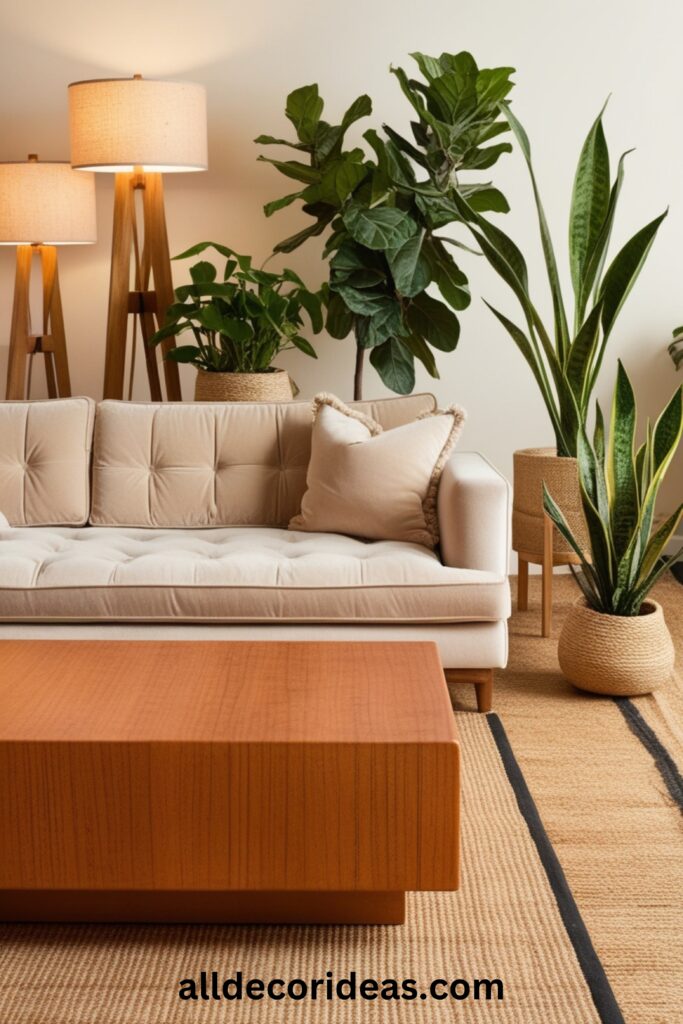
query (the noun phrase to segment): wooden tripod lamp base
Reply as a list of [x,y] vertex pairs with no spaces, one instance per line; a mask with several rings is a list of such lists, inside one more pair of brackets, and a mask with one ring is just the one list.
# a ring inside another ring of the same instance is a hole
[[[71,389],[58,272],[56,247],[44,245],[19,245],[17,249],[16,272],[6,391],[6,400],[22,400],[30,397],[33,357],[37,354],[44,355],[48,397],[70,397]],[[31,328],[30,285],[34,255],[39,258],[42,277],[43,308],[41,333],[34,333]]]
[[[103,395],[105,399],[122,399],[124,395],[126,362],[130,364],[130,383],[127,395],[131,398],[138,324],[143,347],[151,400],[162,401],[162,394],[157,349],[149,347],[149,338],[165,323],[167,310],[174,298],[164,206],[162,175],[158,173],[145,173],[140,169],[132,173],[116,173],[113,236]],[[181,401],[178,364],[164,359],[163,368],[167,400]],[[142,195],[142,244],[139,236],[136,197],[138,193]],[[130,316],[134,317],[132,351],[128,359],[127,354]],[[168,338],[160,346],[162,357],[175,345],[174,338]],[[132,261],[134,288],[130,287]]]

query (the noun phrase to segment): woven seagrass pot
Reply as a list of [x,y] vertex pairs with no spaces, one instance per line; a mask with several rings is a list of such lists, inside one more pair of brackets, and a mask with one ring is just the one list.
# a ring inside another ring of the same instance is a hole
[[638,616],[617,616],[600,613],[590,609],[582,596],[573,605],[561,630],[558,648],[559,663],[563,673],[577,688],[599,694],[614,696],[635,696],[649,693],[667,681],[674,668],[674,648],[660,605],[652,600],[645,601]]
[[286,370],[274,368],[270,371],[250,373],[224,373],[208,372],[198,368],[195,389],[195,402],[290,402],[293,396],[291,381]]
[[[543,552],[543,531],[544,523],[543,500],[543,482],[564,514],[568,524],[583,550],[589,551],[587,531],[582,509],[578,478],[577,462],[574,458],[558,457],[554,448],[530,448],[516,451],[513,456],[513,491],[512,546],[515,551],[538,555]],[[572,550],[557,529],[553,529],[553,550],[556,555],[570,554]]]

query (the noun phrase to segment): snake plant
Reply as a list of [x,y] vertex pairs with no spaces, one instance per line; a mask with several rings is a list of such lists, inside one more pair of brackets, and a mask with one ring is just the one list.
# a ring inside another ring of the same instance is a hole
[[596,402],[596,424],[592,445],[583,426],[579,429],[577,450],[581,498],[590,540],[591,558],[582,550],[571,531],[562,512],[544,487],[544,508],[581,560],[581,571],[575,575],[589,606],[596,611],[619,616],[637,616],[645,598],[657,580],[680,555],[683,548],[668,558],[663,557],[664,549],[675,533],[683,512],[683,502],[658,528],[654,529],[655,504],[659,489],[678,447],[683,430],[683,385],[679,386],[653,427],[648,420],[645,440],[639,447],[635,446],[636,404],[632,386],[620,361],[611,412],[609,436],[606,448],[603,416]]
[[467,202],[460,195],[453,195],[485,257],[512,290],[520,304],[525,323],[522,328],[489,304],[491,310],[508,332],[529,365],[540,390],[554,429],[558,456],[577,456],[577,440],[587,415],[609,337],[625,301],[642,268],[666,211],[631,236],[606,268],[607,255],[623,179],[625,152],[619,160],[614,182],[610,180],[610,158],[602,123],[604,107],[589,130],[580,154],[574,182],[569,223],[569,261],[574,297],[573,317],[570,322],[563,297],[557,260],[532,164],[530,143],[526,132],[505,103],[502,107],[525,159],[531,179],[553,308],[553,327],[545,325],[530,294],[526,263],[518,247],[505,233],[473,209],[467,214]]

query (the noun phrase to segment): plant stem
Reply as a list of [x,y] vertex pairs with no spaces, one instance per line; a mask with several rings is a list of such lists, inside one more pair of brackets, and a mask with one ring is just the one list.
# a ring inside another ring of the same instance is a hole
[[363,376],[365,349],[357,343],[356,350],[356,355],[354,377],[354,400],[358,401],[362,400],[363,381]]

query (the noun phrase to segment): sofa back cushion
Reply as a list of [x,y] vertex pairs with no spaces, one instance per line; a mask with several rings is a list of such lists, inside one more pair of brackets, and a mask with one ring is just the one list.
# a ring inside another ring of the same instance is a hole
[[[313,414],[310,403],[159,404],[106,401],[98,405],[93,450],[93,491],[90,523],[99,526],[175,528],[252,525],[285,527],[300,508],[310,455]],[[401,425],[436,407],[432,395],[413,395],[404,397],[358,403],[358,407],[379,422],[386,429]]]
[[12,526],[81,526],[87,523],[90,509],[90,481],[89,474],[95,403],[86,397],[56,401],[0,402],[0,510]]

